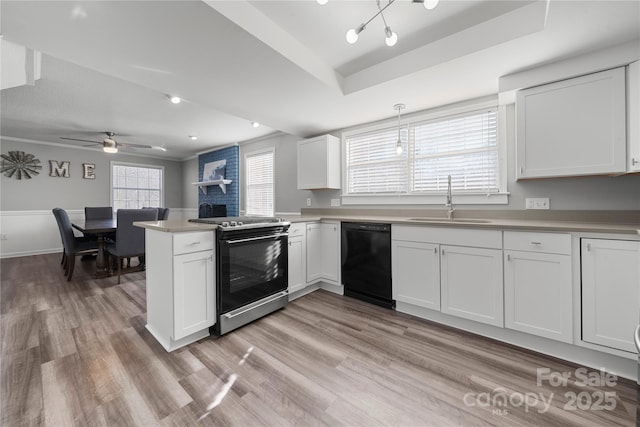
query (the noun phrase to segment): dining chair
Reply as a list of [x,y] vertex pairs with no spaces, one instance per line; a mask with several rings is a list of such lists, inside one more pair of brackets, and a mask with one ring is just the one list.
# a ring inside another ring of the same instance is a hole
[[[116,242],[107,245],[107,252],[111,255],[110,259],[115,258],[117,263],[117,268],[118,284],[120,284],[120,280],[123,258],[140,257],[144,257],[145,253],[145,229],[133,225],[133,222],[140,221],[156,221],[158,214],[157,209],[118,209],[117,215]],[[140,258],[142,264],[142,258]]]
[[141,209],[156,209],[158,213],[157,221],[158,220],[167,220],[169,216],[169,212],[170,208],[152,207],[144,207]]
[[96,241],[90,240],[83,238],[76,237],[73,232],[72,224],[66,211],[60,208],[54,208],[52,211],[57,221],[63,244],[63,257],[62,262],[68,282],[70,281],[73,275],[76,257],[82,255],[95,254],[98,250],[98,245]]
[[105,207],[85,207],[85,220],[102,219],[109,219],[113,218],[113,210],[111,206]]
[[[85,207],[85,220],[111,219],[113,218],[113,209],[110,205],[105,207]],[[110,233],[105,236],[107,239],[114,240],[116,239],[115,233]],[[96,236],[87,236],[91,240],[96,240],[99,238]]]

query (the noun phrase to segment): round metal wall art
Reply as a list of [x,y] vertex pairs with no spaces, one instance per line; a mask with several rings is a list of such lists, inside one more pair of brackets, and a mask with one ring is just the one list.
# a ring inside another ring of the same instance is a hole
[[39,170],[42,169],[39,159],[36,159],[34,155],[26,153],[22,151],[9,151],[8,154],[1,154],[2,161],[0,171],[0,173],[4,173],[5,176],[10,178],[15,177],[20,180],[24,177],[29,180],[34,176],[40,174]]

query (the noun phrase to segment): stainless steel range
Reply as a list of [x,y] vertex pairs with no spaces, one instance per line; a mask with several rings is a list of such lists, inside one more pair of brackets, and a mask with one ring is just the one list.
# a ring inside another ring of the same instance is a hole
[[192,219],[188,221],[218,225],[216,232],[216,270],[217,322],[211,329],[211,334],[222,335],[285,306],[288,302],[288,231],[290,222],[274,217],[215,217]]

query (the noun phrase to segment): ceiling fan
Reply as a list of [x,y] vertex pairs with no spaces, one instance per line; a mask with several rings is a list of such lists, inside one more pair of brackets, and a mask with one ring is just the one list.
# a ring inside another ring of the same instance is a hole
[[60,137],[60,139],[93,143],[97,144],[101,144],[103,147],[103,151],[109,153],[117,153],[119,147],[141,148],[158,149],[156,150],[166,151],[165,147],[137,144],[121,143],[114,140],[115,133],[110,131],[103,132],[108,136],[102,141],[96,141],[81,139],[65,137]]

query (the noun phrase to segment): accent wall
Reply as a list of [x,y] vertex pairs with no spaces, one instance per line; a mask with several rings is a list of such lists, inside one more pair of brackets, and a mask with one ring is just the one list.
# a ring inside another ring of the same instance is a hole
[[206,195],[198,189],[198,205],[206,203],[219,205],[223,204],[227,206],[227,216],[239,216],[239,160],[240,158],[238,145],[225,148],[199,155],[198,160],[198,181],[208,181],[208,178],[203,178],[203,173],[205,170],[205,165],[226,160],[226,168],[224,178],[233,181],[226,185],[226,195],[217,184],[202,188],[206,191]]

